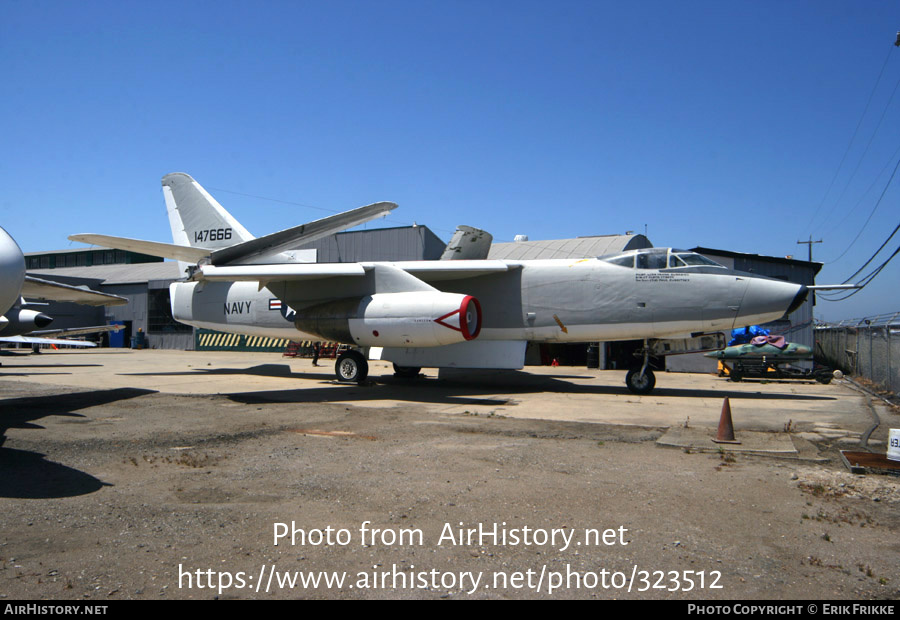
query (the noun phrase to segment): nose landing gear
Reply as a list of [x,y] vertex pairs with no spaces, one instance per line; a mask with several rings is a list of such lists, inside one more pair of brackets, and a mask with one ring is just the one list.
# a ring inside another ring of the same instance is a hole
[[626,376],[626,384],[628,388],[633,394],[644,395],[651,393],[655,386],[656,381],[654,372],[649,368],[650,349],[648,341],[644,340],[644,347],[635,353],[642,354],[643,362],[640,368],[633,368],[629,370]]

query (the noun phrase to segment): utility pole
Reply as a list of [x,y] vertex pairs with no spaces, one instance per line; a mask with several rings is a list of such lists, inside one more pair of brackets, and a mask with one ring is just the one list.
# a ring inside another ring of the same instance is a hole
[[[811,234],[808,241],[798,241],[797,244],[808,244],[808,262],[812,263],[812,245],[815,243],[822,243],[822,240],[813,241]],[[811,296],[811,303],[813,307],[816,304],[815,291],[812,291]]]
[[822,240],[813,241],[811,235],[808,241],[798,241],[797,244],[808,244],[808,262],[813,262],[812,257],[812,245],[816,243],[822,243]]

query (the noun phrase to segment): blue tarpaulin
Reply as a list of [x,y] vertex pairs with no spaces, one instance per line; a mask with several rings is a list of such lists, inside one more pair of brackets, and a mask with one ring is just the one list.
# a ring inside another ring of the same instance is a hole
[[768,336],[770,332],[766,329],[761,328],[758,326],[748,326],[748,327],[736,329],[731,332],[732,339],[729,341],[728,346],[732,346],[749,343],[754,338],[760,336]]

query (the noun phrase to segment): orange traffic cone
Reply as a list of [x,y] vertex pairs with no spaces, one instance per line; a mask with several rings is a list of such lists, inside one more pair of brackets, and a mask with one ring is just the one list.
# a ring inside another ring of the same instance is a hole
[[740,444],[741,442],[736,440],[735,436],[729,400],[726,396],[724,400],[719,424],[716,438],[712,441],[718,443]]

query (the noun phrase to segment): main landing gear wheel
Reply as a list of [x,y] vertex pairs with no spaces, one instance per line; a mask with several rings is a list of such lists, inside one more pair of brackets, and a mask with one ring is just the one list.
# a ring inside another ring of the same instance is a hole
[[396,376],[404,378],[417,378],[421,370],[421,367],[412,367],[400,366],[395,363],[393,367],[395,375]]
[[650,393],[655,387],[655,376],[653,372],[649,367],[645,369],[642,376],[639,367],[628,371],[626,378],[626,383],[629,390],[633,393],[640,395],[645,395]]
[[335,365],[335,372],[339,381],[350,383],[350,382],[363,383],[367,377],[368,371],[368,364],[365,358],[359,351],[353,350],[349,350],[341,354],[338,358]]

